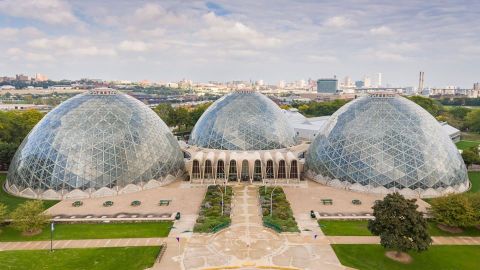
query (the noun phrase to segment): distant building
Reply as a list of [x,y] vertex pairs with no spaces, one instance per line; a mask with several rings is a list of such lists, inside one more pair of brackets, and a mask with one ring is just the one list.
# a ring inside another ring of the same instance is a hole
[[40,82],[47,81],[48,79],[49,78],[45,75],[38,73],[36,73],[35,76],[35,81]]
[[317,92],[320,93],[336,93],[338,89],[338,81],[336,77],[332,78],[318,79],[317,82]]
[[476,83],[474,83],[473,88],[473,90],[480,90],[480,83],[478,82]]
[[366,76],[365,76],[363,81],[364,83],[364,87],[365,87],[367,88],[372,86],[371,79],[370,77]]
[[17,74],[16,76],[16,80],[19,81],[28,81],[29,79],[30,78],[26,75],[21,74]]
[[374,86],[379,87],[383,86],[382,85],[382,73],[379,73],[375,74],[375,79]]
[[355,87],[358,88],[363,88],[364,86],[364,82],[362,81],[355,81]]

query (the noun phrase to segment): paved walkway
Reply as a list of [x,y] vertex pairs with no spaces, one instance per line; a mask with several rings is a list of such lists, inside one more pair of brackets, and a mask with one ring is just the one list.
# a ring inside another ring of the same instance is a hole
[[[96,239],[74,240],[54,240],[53,245],[54,249],[77,248],[113,247],[142,246],[159,246],[166,242],[168,245],[168,250],[174,250],[177,256],[179,251],[178,247],[184,245],[187,241],[181,238],[180,246],[174,237],[169,237],[165,238],[133,238],[111,239]],[[375,236],[326,236],[324,237],[317,237],[317,243],[324,244],[379,244],[379,238]],[[24,242],[0,242],[0,251],[13,250],[35,250],[50,249],[50,241],[26,241]],[[480,237],[432,237],[433,241],[433,245],[480,245]],[[295,238],[294,235],[287,235],[286,238],[291,240]],[[305,244],[312,243],[308,239]],[[251,246],[250,252],[255,248]],[[252,237],[249,242],[253,242]],[[168,258],[166,255],[164,258]]]
[[[380,244],[380,238],[376,236],[327,236],[326,238],[330,244]],[[436,236],[432,237],[433,245],[480,245],[480,237],[444,237]]]

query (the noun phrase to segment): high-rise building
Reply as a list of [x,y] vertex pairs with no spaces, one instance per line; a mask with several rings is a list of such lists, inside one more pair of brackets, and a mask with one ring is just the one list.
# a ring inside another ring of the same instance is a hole
[[364,85],[364,87],[367,88],[371,87],[372,83],[371,85],[371,78],[367,76],[364,76],[364,81],[363,79]]
[[473,90],[480,90],[480,82],[476,82],[478,83],[474,83],[473,88]]
[[36,73],[35,76],[35,81],[40,82],[47,81],[48,79],[49,78],[45,75],[38,73]]
[[375,83],[374,81],[375,87],[381,87],[382,85],[382,73],[378,73],[376,74],[375,75]]
[[351,78],[348,76],[347,75],[344,79],[343,86],[346,87],[351,87],[353,85],[352,82]]
[[317,82],[317,92],[320,93],[336,93],[338,89],[338,81],[335,75],[334,78],[330,78],[318,79]]
[[256,85],[261,86],[265,85],[264,84],[264,80],[258,80],[257,82],[256,80]]
[[358,88],[363,88],[364,86],[364,81],[355,81],[355,87]]
[[280,82],[279,80],[278,87],[282,89],[285,88],[286,84],[284,80],[281,80]]

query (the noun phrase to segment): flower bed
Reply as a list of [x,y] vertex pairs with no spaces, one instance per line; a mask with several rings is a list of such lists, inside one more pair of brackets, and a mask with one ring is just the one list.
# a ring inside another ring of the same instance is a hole
[[199,216],[196,221],[194,228],[194,232],[198,232],[207,233],[214,232],[222,228],[228,227],[231,221],[230,216],[231,206],[232,188],[227,185],[226,191],[226,195],[224,195],[224,200],[225,204],[224,209],[224,214],[222,217],[222,209],[221,202],[222,192],[225,192],[225,187],[216,185],[217,186],[209,186],[206,193],[205,197],[202,203],[200,211]]
[[[279,232],[299,232],[299,230],[289,203],[283,190],[281,187],[268,187],[262,186],[259,190],[263,219],[264,226],[271,228]],[[275,188],[273,195],[273,212],[270,216],[270,200],[272,191]]]

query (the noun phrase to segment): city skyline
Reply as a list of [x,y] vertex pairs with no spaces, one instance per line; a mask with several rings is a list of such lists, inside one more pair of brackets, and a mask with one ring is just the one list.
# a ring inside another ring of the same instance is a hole
[[46,74],[53,79],[101,78],[107,80],[126,80],[177,81],[184,78],[200,81],[263,80],[272,85],[282,80],[293,81],[301,79],[331,77],[336,73],[340,79],[347,75],[356,80],[381,71],[384,82],[397,86],[417,86],[419,71],[425,71],[425,86],[436,87],[450,85],[469,87],[479,80],[474,68],[480,57],[479,37],[475,35],[480,29],[479,18],[480,4],[473,1],[444,1],[436,3],[424,3],[417,1],[405,1],[400,4],[383,3],[379,1],[329,1],[322,3],[311,1],[275,3],[255,2],[202,1],[178,3],[171,1],[148,2],[142,1],[107,1],[100,3],[89,1],[76,2],[56,0],[18,2],[6,0],[0,3],[0,33],[4,41],[0,46],[3,53],[0,57],[0,74],[35,73]]

